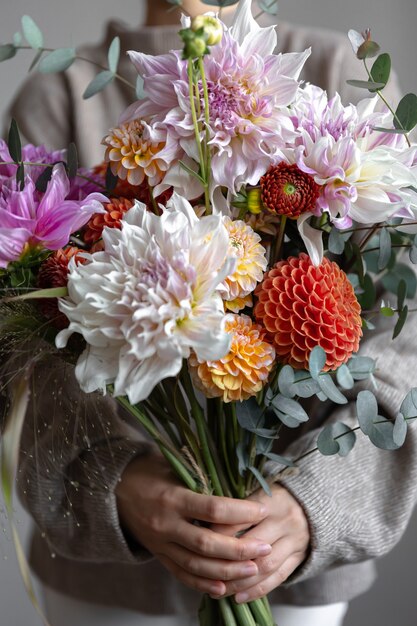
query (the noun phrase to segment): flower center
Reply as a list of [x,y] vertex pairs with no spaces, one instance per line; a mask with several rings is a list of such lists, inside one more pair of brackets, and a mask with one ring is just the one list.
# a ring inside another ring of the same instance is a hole
[[290,165],[282,161],[278,166],[272,167],[261,179],[260,184],[262,195],[261,195],[264,205],[272,212],[281,215],[285,215],[290,218],[296,219],[303,213],[313,211],[320,192],[320,188],[311,176],[300,170],[296,164]]

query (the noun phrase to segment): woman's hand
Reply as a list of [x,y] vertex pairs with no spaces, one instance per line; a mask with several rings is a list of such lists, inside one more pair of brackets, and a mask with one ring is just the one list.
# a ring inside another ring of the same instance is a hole
[[[305,559],[309,550],[310,536],[308,523],[302,508],[296,499],[283,486],[276,485],[272,486],[272,498],[266,495],[263,490],[256,491],[248,500],[269,504],[269,515],[243,535],[247,539],[251,537],[272,545],[272,552],[268,555],[260,557],[254,560],[258,568],[258,574],[239,580],[226,581],[226,595],[235,595],[236,602],[247,602],[262,597],[284,582]],[[248,527],[243,524],[234,526],[228,525],[211,525],[212,530],[228,536],[234,536]]]
[[254,561],[271,553],[271,545],[249,534],[243,538],[234,538],[234,531],[220,534],[205,526],[196,525],[195,521],[219,525],[222,529],[248,527],[262,522],[268,514],[269,501],[241,500],[196,494],[181,485],[176,479],[162,455],[157,452],[134,460],[128,465],[116,490],[119,514],[122,525],[130,532],[135,539],[157,557],[171,573],[186,585],[199,591],[218,596],[224,595],[227,590],[226,581],[233,582],[255,576],[259,570]]

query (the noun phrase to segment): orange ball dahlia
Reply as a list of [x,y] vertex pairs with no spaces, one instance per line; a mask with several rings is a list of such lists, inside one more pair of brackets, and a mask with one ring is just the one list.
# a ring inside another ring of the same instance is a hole
[[260,179],[261,194],[262,202],[271,212],[291,218],[295,219],[304,213],[313,211],[320,192],[320,187],[314,180],[312,176],[300,170],[296,164],[290,164],[282,162],[275,166],[271,167],[265,175]]
[[274,347],[264,340],[262,328],[245,315],[227,314],[226,319],[226,331],[232,335],[230,351],[225,357],[216,361],[199,361],[196,355],[192,353],[189,362],[190,373],[196,387],[200,389],[208,397],[222,397],[223,402],[240,401],[245,400],[259,392],[266,382],[274,363],[275,353]]
[[100,213],[94,214],[86,225],[83,237],[86,244],[93,245],[101,238],[104,227],[117,228],[121,229],[121,221],[125,213],[133,206],[133,202],[131,200],[124,198],[112,198],[110,202],[103,205],[107,213]]
[[256,319],[264,326],[267,332],[266,337],[273,343],[280,361],[299,369],[308,369],[309,356],[315,346],[321,346],[327,354],[325,370],[334,370],[349,359],[358,349],[362,331],[360,307],[351,284],[346,275],[337,264],[325,258],[319,266],[315,267],[307,254],[302,253],[299,257],[291,257],[286,260],[278,262],[267,274],[255,293],[259,299],[254,310]]

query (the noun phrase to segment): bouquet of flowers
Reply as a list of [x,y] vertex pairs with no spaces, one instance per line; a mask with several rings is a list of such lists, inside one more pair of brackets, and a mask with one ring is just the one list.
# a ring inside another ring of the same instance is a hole
[[[300,84],[299,75],[310,53],[274,54],[277,36],[273,27],[261,28],[251,15],[251,0],[240,0],[232,27],[228,29],[214,13],[182,21],[183,49],[155,57],[133,51],[129,55],[138,72],[137,100],[122,114],[120,121],[104,138],[105,163],[92,170],[78,169],[75,148],[52,153],[41,147],[21,147],[17,125],[12,123],[8,141],[0,143],[0,233],[1,333],[6,342],[34,335],[55,346],[63,358],[74,361],[77,380],[85,394],[97,390],[113,395],[142,424],[185,485],[196,492],[244,499],[260,488],[266,490],[285,473],[297,471],[297,460],[276,453],[274,446],[282,427],[296,428],[310,419],[306,402],[310,397],[343,405],[353,396],[356,381],[373,380],[375,361],[358,353],[364,328],[371,333],[376,315],[396,318],[393,338],[400,333],[408,314],[406,299],[414,296],[417,284],[414,272],[401,258],[406,251],[412,264],[417,262],[417,148],[407,136],[417,122],[417,97],[409,93],[393,111],[381,93],[389,79],[390,60],[369,37],[350,31],[353,47],[368,69],[369,81],[351,81],[373,94],[356,105],[343,106],[337,95],[331,99],[318,87]],[[379,415],[375,394],[362,386],[356,401],[358,426],[335,422],[323,427],[312,453],[345,456],[353,449],[358,428],[378,447],[395,450],[404,443],[408,422],[417,417],[417,388],[407,394],[394,420]],[[238,603],[232,598],[212,599],[205,595],[199,623],[229,626],[273,626],[267,598]],[[109,70],[101,72],[87,89],[86,97],[97,92],[117,76],[118,40],[109,49]],[[72,49],[60,49],[43,56],[43,71],[65,70],[77,57]],[[12,474],[9,431],[15,429],[13,405],[3,441],[3,477]],[[380,282],[397,302],[395,306],[376,297]],[[0,48],[2,60],[16,52],[19,41]],[[26,18],[26,39],[37,39],[36,27]],[[377,57],[369,70],[367,59]]]

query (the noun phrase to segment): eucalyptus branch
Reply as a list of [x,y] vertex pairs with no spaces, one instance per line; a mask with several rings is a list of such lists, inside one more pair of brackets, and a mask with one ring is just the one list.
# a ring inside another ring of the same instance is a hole
[[[267,12],[265,9],[262,9],[261,11],[257,13],[254,17],[255,20],[258,20],[261,16]],[[272,1],[267,4],[266,3],[266,8],[271,8],[275,3],[276,5],[276,0],[270,0]]]
[[[396,113],[389,103],[383,95],[380,89],[375,90],[379,97],[386,106],[393,116],[393,117],[398,123],[400,128],[403,129],[402,123],[398,117]],[[366,62],[366,58],[363,60],[364,66],[370,81],[374,83],[374,80]],[[403,133],[409,147],[411,147],[411,142],[409,138],[408,133]]]

